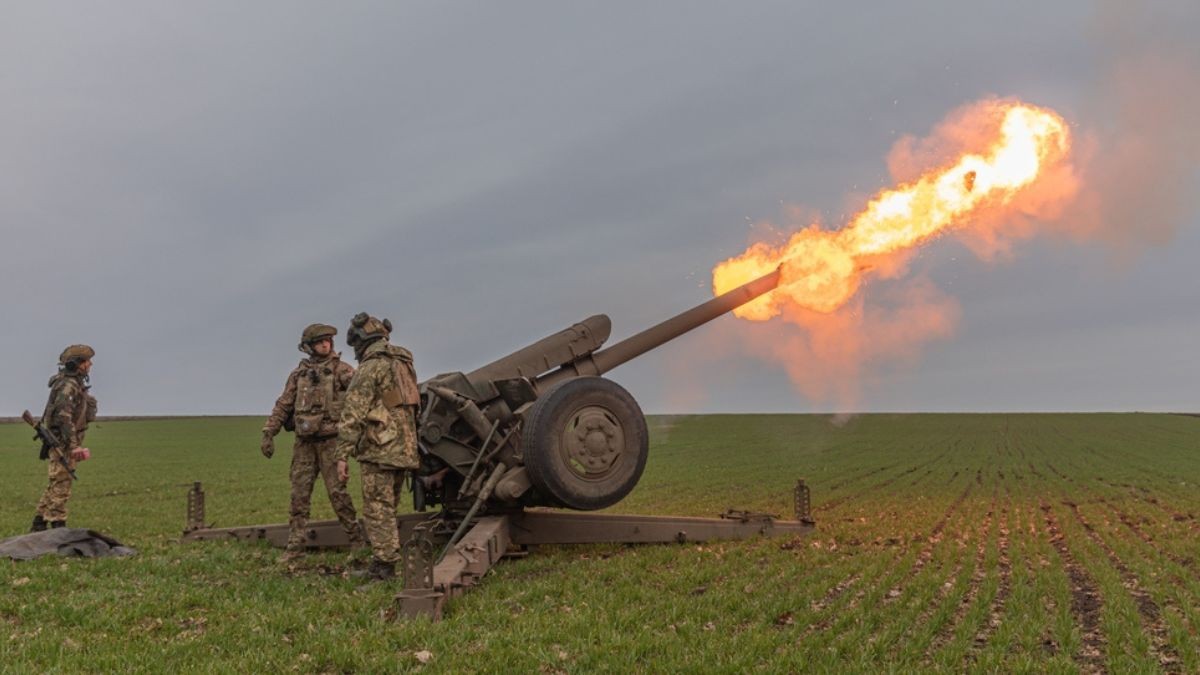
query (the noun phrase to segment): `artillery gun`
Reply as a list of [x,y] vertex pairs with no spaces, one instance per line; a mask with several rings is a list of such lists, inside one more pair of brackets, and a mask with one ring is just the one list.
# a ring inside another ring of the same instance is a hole
[[[595,315],[468,373],[448,373],[435,376],[421,385],[423,405],[419,428],[424,460],[414,495],[416,509],[438,502],[454,512],[483,496],[488,507],[549,506],[581,510],[599,510],[617,503],[634,488],[644,469],[648,452],[648,435],[643,413],[634,398],[619,384],[601,375],[777,287],[779,270],[704,303],[602,350],[612,327],[607,315]],[[427,490],[431,477],[439,477],[440,493]]]
[[[801,480],[795,485],[796,520],[783,522],[770,515],[731,510],[718,519],[571,513],[530,507],[553,507],[581,511],[599,510],[620,502],[637,484],[647,461],[649,441],[645,417],[633,396],[603,374],[777,288],[779,269],[605,348],[612,326],[607,315],[595,315],[470,372],[441,373],[420,384],[421,406],[418,429],[422,463],[412,482],[414,513],[397,516],[404,545],[405,588],[398,596],[403,614],[439,616],[446,599],[473,583],[514,547],[541,544],[616,542],[640,543],[726,539],[811,530],[808,489]],[[204,492],[198,482],[189,495],[188,524],[183,539],[266,539],[281,547],[286,539],[286,524],[213,529],[204,524]],[[310,522],[309,543],[316,548],[349,544],[336,521]],[[442,508],[431,518],[423,512],[436,505]]]

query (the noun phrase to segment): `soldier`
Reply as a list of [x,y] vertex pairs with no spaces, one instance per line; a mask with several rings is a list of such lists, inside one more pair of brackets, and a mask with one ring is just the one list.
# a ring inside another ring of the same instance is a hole
[[338,332],[332,325],[313,324],[304,329],[298,349],[309,355],[289,375],[284,389],[262,431],[261,451],[269,460],[274,454],[274,437],[285,427],[296,432],[290,473],[291,493],[288,542],[281,561],[289,562],[302,555],[305,547],[304,531],[310,515],[311,497],[317,473],[322,476],[333,509],[353,548],[364,544],[353,503],[346,489],[345,480],[337,475],[335,450],[338,430],[337,426],[344,395],[355,371],[333,351],[333,337]]
[[338,472],[344,479],[348,474],[347,457],[358,459],[362,475],[364,520],[373,555],[370,567],[361,574],[380,581],[394,577],[400,549],[396,512],[405,472],[418,468],[416,421],[419,397],[412,356],[409,350],[388,343],[392,324],[360,312],[353,320],[346,339],[360,365],[347,391],[342,410],[337,446]]
[[37,506],[37,510],[32,522],[31,532],[45,531],[48,526],[54,528],[65,527],[67,518],[67,504],[70,496],[74,470],[78,462],[88,457],[87,451],[81,447],[88,424],[95,419],[97,410],[96,399],[89,394],[89,375],[95,353],[91,347],[80,344],[67,347],[59,356],[59,372],[49,380],[50,392],[41,423],[59,443],[58,447],[44,447],[41,458],[53,460],[48,463],[49,483]]

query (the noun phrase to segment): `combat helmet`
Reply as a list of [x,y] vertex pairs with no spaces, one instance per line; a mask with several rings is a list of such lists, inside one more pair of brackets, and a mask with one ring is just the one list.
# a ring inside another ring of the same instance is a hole
[[392,329],[392,323],[387,319],[379,319],[371,316],[364,312],[360,312],[352,318],[351,325],[347,335],[347,344],[356,350],[356,354],[371,343],[381,338],[388,338]]
[[95,354],[94,348],[84,344],[75,344],[69,346],[62,351],[59,357],[59,365],[70,371],[75,370],[80,364],[93,358]]
[[314,323],[308,326],[304,329],[300,343],[298,345],[298,349],[303,352],[312,355],[312,345],[315,343],[325,339],[332,339],[338,332],[335,327],[327,324]]

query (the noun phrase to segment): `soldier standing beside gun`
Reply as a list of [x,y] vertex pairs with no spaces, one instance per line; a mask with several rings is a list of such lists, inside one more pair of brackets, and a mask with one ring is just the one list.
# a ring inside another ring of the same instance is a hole
[[369,568],[357,575],[384,581],[395,576],[395,563],[401,558],[396,512],[405,472],[418,469],[416,422],[419,394],[411,353],[406,349],[388,344],[392,323],[361,313],[353,317],[347,338],[360,365],[351,382],[343,404],[337,445],[338,471],[343,478],[348,476],[348,457],[357,458],[361,468],[364,519],[373,554]]
[[43,443],[41,460],[52,459],[48,464],[49,483],[37,506],[37,510],[32,522],[31,532],[45,531],[47,527],[57,528],[66,526],[67,508],[76,464],[89,456],[87,450],[80,447],[89,423],[94,420],[97,411],[96,400],[89,393],[89,375],[95,353],[91,347],[80,344],[67,347],[59,356],[59,372],[49,380],[50,393],[41,421],[36,425]]
[[311,497],[317,473],[322,476],[333,509],[354,548],[364,544],[353,503],[346,489],[345,480],[337,475],[335,450],[342,399],[355,371],[333,351],[333,339],[338,329],[325,324],[313,324],[304,329],[298,349],[309,355],[289,375],[285,387],[263,429],[261,452],[270,459],[274,452],[274,438],[284,426],[296,433],[290,472],[291,492],[288,542],[281,561],[289,562],[303,555],[305,544],[304,531],[311,512]]

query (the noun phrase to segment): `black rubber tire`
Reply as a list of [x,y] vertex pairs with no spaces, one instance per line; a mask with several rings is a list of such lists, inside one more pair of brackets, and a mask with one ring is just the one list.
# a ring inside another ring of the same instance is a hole
[[[577,510],[595,510],[614,505],[631,492],[643,474],[648,454],[648,431],[643,413],[634,398],[616,382],[600,377],[579,377],[562,383],[538,398],[525,421],[522,438],[524,461],[531,481],[540,494],[550,498],[558,505]],[[617,432],[610,436],[600,431],[592,433],[585,430],[572,441],[567,435],[579,433],[578,424],[585,419],[596,421],[601,428]],[[582,452],[585,460],[607,465],[596,471],[589,469],[577,458]],[[588,443],[605,455],[601,457],[585,456]]]

